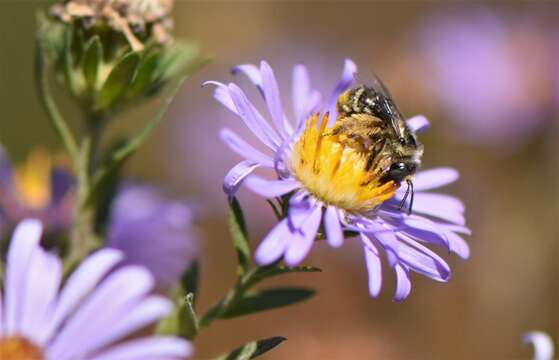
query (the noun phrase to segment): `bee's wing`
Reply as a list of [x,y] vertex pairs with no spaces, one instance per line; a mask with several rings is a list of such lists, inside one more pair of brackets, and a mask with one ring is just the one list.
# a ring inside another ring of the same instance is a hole
[[390,114],[391,124],[392,127],[398,136],[402,136],[401,131],[401,127],[399,122],[405,122],[404,118],[402,114],[395,104],[390,93],[385,85],[379,77],[374,73],[373,74],[370,86],[385,100],[383,105],[388,113]]

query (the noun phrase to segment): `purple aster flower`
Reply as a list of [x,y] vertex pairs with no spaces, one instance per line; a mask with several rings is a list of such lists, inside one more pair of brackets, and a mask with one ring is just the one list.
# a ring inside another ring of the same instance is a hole
[[554,60],[552,31],[546,30],[543,19],[536,19],[531,23],[527,17],[510,17],[500,16],[485,8],[477,8],[473,11],[461,12],[460,15],[440,14],[423,25],[417,33],[419,41],[414,41],[419,47],[414,56],[424,57],[430,76],[426,83],[431,85],[438,101],[436,106],[441,106],[460,129],[451,133],[474,143],[499,146],[507,145],[512,146],[521,145],[540,129],[545,121],[554,112],[553,81],[547,74],[554,72],[557,66]]
[[524,335],[524,343],[533,345],[534,351],[534,360],[549,360],[553,359],[554,350],[554,346],[552,341],[548,334],[540,331],[533,331]]
[[138,266],[125,266],[110,272],[124,256],[120,251],[113,249],[102,249],[84,259],[62,286],[62,264],[58,257],[43,250],[39,244],[42,228],[38,220],[25,220],[16,227],[8,252],[3,293],[0,297],[0,359],[49,359],[64,360],[77,359],[116,360],[156,358],[181,358],[192,354],[192,345],[183,339],[172,337],[150,336],[130,339],[131,335],[160,319],[171,311],[172,303],[162,296],[150,294],[154,286],[154,280],[147,270]]
[[[242,183],[258,194],[271,199],[288,195],[287,214],[262,241],[255,252],[256,261],[264,266],[282,259],[289,266],[296,266],[306,257],[319,233],[323,233],[330,246],[339,248],[344,240],[344,233],[355,233],[361,238],[369,277],[369,291],[372,296],[378,296],[381,288],[381,258],[384,257],[397,276],[396,300],[400,301],[407,297],[411,289],[410,272],[417,272],[437,281],[446,282],[450,277],[450,268],[444,260],[425,245],[440,245],[466,259],[469,255],[469,247],[459,234],[469,234],[469,229],[465,227],[464,207],[461,201],[451,196],[427,192],[458,179],[458,173],[448,167],[419,172],[414,180],[415,190],[414,214],[409,216],[401,211],[399,204],[405,192],[392,182],[383,183],[365,170],[366,157],[352,148],[344,147],[331,136],[326,135],[336,116],[335,104],[339,95],[352,84],[356,67],[351,60],[346,60],[341,77],[331,94],[326,97],[312,87],[307,69],[304,65],[295,65],[291,90],[293,109],[290,115],[283,106],[277,81],[271,68],[264,60],[259,68],[253,65],[240,65],[233,70],[243,73],[256,85],[268,109],[270,121],[266,120],[238,86],[232,83],[207,82],[215,86],[214,98],[242,119],[255,136],[267,148],[267,152],[258,150],[229,129],[223,129],[220,134],[225,143],[245,159],[231,169],[225,178],[224,191],[233,196]],[[427,120],[420,115],[407,121],[411,131],[420,131],[428,126]],[[270,180],[251,174],[258,167],[275,170],[278,179]],[[318,111],[324,114],[321,120]]]
[[157,282],[158,287],[168,289],[176,284],[182,273],[187,269],[198,254],[198,249],[195,232],[192,225],[192,213],[185,203],[167,198],[162,192],[153,187],[145,185],[127,185],[120,192],[116,198],[112,207],[107,238],[107,246],[122,250],[126,255],[125,263],[140,264],[147,267],[153,274]]
[[14,168],[11,165],[2,146],[0,144],[0,238],[8,234],[17,223],[28,217],[39,218],[45,225],[46,233],[61,231],[67,229],[73,221],[74,214],[73,199],[73,179],[70,173],[61,168],[52,167],[52,158],[45,151],[38,149],[31,152],[26,162]]

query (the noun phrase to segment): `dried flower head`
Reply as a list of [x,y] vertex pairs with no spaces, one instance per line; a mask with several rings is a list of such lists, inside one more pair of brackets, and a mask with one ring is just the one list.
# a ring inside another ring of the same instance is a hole
[[174,0],[68,0],[63,4],[55,4],[51,10],[52,14],[61,20],[68,23],[80,19],[86,28],[100,27],[107,26],[125,36],[129,43],[135,51],[142,50],[144,46],[139,39],[152,38],[159,43],[166,43],[170,38],[170,31],[172,27],[171,12]]

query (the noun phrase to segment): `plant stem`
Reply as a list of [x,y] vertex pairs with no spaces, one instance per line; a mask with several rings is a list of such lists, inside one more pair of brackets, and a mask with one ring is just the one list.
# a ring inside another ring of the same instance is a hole
[[106,122],[106,118],[97,114],[90,114],[86,120],[86,130],[81,142],[79,150],[74,160],[74,166],[77,178],[76,191],[76,218],[70,236],[70,252],[66,266],[67,271],[71,270],[75,264],[85,257],[88,253],[100,244],[100,237],[94,232],[95,214],[95,204],[87,203],[88,196],[91,188],[92,179],[96,171],[96,167],[99,155],[99,150],[103,129]]

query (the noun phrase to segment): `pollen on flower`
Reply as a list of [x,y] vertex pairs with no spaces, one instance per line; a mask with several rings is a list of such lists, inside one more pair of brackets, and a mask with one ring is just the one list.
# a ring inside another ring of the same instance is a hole
[[18,336],[1,338],[0,339],[0,359],[7,359],[30,360],[40,360],[44,359],[41,349],[29,341],[24,338]]
[[50,178],[52,162],[49,155],[46,151],[39,149],[32,151],[25,162],[15,169],[14,180],[17,195],[19,200],[28,207],[34,209],[39,209],[44,207],[51,201]]
[[378,169],[366,170],[368,153],[349,147],[345,146],[338,142],[336,136],[330,135],[331,128],[327,128],[328,120],[328,114],[324,115],[319,125],[319,115],[315,114],[307,120],[304,131],[294,146],[289,163],[290,168],[297,180],[303,184],[306,189],[323,202],[351,212],[361,213],[371,211],[393,196],[399,185],[391,181],[381,184]]

